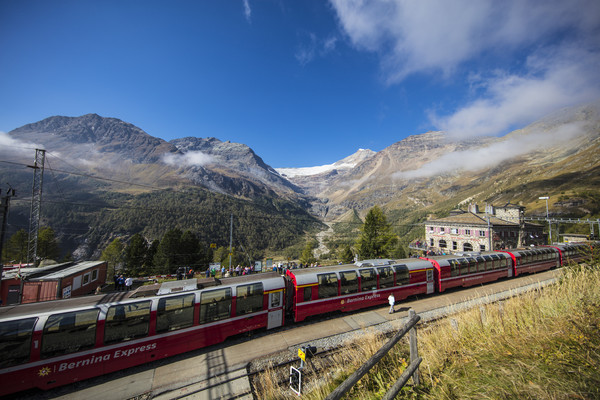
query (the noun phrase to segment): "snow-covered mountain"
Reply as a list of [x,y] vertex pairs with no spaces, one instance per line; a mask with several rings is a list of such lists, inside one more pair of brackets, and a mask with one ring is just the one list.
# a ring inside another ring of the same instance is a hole
[[368,149],[359,149],[357,152],[343,159],[332,164],[311,167],[293,168],[276,168],[276,171],[283,176],[290,178],[312,176],[328,173],[334,170],[348,170],[353,168],[361,162],[366,160],[377,153]]

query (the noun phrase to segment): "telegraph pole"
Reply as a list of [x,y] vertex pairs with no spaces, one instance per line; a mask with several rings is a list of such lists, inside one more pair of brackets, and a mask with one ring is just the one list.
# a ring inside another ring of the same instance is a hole
[[232,240],[233,222],[233,214],[231,214],[230,221],[230,237],[229,256],[229,268],[232,268]]
[[39,228],[41,212],[42,191],[45,156],[45,150],[36,149],[34,165],[27,165],[34,170],[32,189],[32,199],[31,204],[28,243],[27,263],[36,263]]

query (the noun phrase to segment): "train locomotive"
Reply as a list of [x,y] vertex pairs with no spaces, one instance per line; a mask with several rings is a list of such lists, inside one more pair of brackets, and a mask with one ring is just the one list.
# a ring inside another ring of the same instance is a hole
[[394,260],[366,260],[353,264],[301,269],[288,269],[284,275],[272,272],[220,279],[191,279],[141,287],[135,291],[90,296],[5,307],[0,307],[0,347],[3,357],[0,361],[0,396],[34,388],[48,389],[219,343],[231,336],[260,329],[274,329],[288,323],[300,322],[311,316],[339,311],[348,312],[387,303],[387,297],[392,293],[398,302],[410,296],[437,293],[456,287],[466,287],[558,267],[570,261],[579,262],[586,254],[584,245],[555,245],[523,249]]

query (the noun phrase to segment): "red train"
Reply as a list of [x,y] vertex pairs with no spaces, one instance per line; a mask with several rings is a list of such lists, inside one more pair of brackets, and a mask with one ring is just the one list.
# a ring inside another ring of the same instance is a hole
[[284,277],[273,272],[218,280],[186,280],[145,287],[131,293],[118,293],[4,307],[0,308],[0,347],[3,357],[0,361],[0,396],[33,388],[47,389],[96,376],[218,343],[233,335],[262,328],[271,329],[283,325],[286,311],[297,322],[311,316],[336,311],[350,311],[387,303],[388,294],[393,293],[397,301],[419,294],[428,294],[459,286],[470,286],[508,277],[545,270],[579,257],[582,249],[576,246],[557,246],[510,251],[464,254],[417,259],[364,261],[350,265],[288,270]]

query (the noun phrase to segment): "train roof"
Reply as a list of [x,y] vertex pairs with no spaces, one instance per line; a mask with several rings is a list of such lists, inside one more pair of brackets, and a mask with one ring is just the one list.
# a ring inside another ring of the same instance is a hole
[[388,266],[404,265],[411,271],[427,268],[432,268],[432,264],[427,261],[413,258],[408,259],[390,260],[386,260],[386,263],[381,263],[378,265],[372,265],[371,260],[364,260],[370,262],[358,262],[355,264],[349,264],[321,267],[298,269],[293,269],[288,271],[295,277],[297,286],[302,285],[313,284],[317,282],[317,275],[325,273],[333,273],[353,270],[357,270],[377,267]]
[[[108,294],[84,296],[67,299],[56,300],[0,307],[0,320],[29,315],[36,315],[45,313],[62,312],[83,307],[89,307],[126,301],[138,300],[147,297],[158,297],[162,295],[183,293],[220,287],[228,287],[256,282],[262,282],[266,291],[284,288],[283,278],[275,272],[254,274],[238,277],[219,279],[215,278],[179,281],[172,281],[161,284],[142,286],[130,292],[113,292]],[[166,286],[161,290],[163,285]]]
[[487,252],[466,252],[448,255],[436,256],[430,256],[426,257],[426,259],[434,261],[438,263],[438,264],[443,263],[448,266],[448,260],[462,259],[482,257],[489,256],[497,256],[503,258],[507,258],[508,256],[507,254],[502,252],[489,251]]

